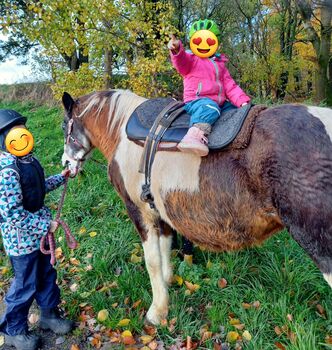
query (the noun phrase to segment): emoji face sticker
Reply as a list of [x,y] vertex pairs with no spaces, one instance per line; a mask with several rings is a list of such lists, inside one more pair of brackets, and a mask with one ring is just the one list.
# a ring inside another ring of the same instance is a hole
[[6,137],[5,142],[6,147],[9,153],[19,157],[24,156],[31,152],[32,149],[34,144],[34,140],[32,134],[26,129],[22,127],[18,127],[10,130]]
[[203,58],[207,58],[213,56],[217,50],[218,48],[218,40],[215,34],[208,30],[200,30],[195,32],[192,36],[190,40],[190,47],[192,52],[199,57]]

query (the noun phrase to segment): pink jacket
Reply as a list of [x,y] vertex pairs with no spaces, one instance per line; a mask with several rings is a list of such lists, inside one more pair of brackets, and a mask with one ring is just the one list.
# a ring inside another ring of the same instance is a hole
[[239,108],[244,103],[251,100],[235,82],[224,64],[229,60],[225,56],[209,58],[201,58],[191,53],[185,51],[181,42],[178,54],[171,53],[172,64],[183,77],[184,89],[184,102],[186,103],[199,98],[207,97],[222,105],[226,99]]

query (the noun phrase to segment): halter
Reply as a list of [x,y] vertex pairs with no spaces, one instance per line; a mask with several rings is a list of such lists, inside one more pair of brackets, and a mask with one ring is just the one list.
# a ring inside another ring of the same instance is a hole
[[76,158],[71,158],[74,160],[78,162],[83,162],[86,160],[86,156],[91,152],[92,148],[90,149],[89,149],[86,147],[79,141],[74,137],[72,136],[73,126],[74,121],[73,118],[69,120],[67,127],[67,135],[66,139],[65,144],[69,145],[69,141],[70,141],[75,144],[81,148],[85,151],[84,155],[82,157],[78,159]]

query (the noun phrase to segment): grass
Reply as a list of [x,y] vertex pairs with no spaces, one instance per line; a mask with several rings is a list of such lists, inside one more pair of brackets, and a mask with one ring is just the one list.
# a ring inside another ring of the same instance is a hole
[[[284,232],[268,240],[262,247],[233,253],[215,254],[195,249],[195,263],[191,268],[177,256],[173,257],[174,272],[185,280],[198,284],[200,288],[189,296],[185,285],[173,285],[170,289],[170,311],[169,320],[176,318],[172,327],[158,326],[158,336],[168,349],[178,338],[186,339],[187,335],[197,340],[201,339],[202,328],[213,332],[214,337],[201,344],[199,349],[214,349],[214,343],[217,338],[224,342],[228,332],[236,331],[241,335],[245,329],[252,335],[252,340],[242,343],[242,349],[253,350],[285,349],[290,350],[312,350],[332,348],[325,340],[327,335],[332,335],[332,293],[319,271],[305,253],[287,233]],[[79,242],[79,248],[71,252],[61,243],[65,258],[57,267],[65,307],[71,317],[78,319],[83,303],[90,304],[95,313],[102,309],[109,310],[109,318],[104,324],[113,329],[121,319],[128,318],[132,321],[127,327],[136,334],[142,334],[144,315],[151,302],[151,289],[144,262],[130,262],[133,252],[140,257],[142,252],[137,245],[139,238],[126,214],[125,208],[107,179],[106,168],[91,161],[86,164],[84,173],[70,182],[62,216],[69,225]],[[63,138],[61,129],[62,111],[56,108],[38,107],[32,104],[0,104],[0,108],[13,108],[28,117],[28,126],[35,138],[35,154],[41,162],[48,176],[61,171],[60,161],[63,149]],[[54,191],[47,196],[47,204],[54,208],[59,199],[61,191]],[[5,268],[0,282],[2,287],[7,283],[10,275]],[[226,279],[228,285],[221,289],[217,282],[222,278]],[[2,267],[10,265],[2,253],[0,262]],[[238,321],[245,326],[239,331],[232,324]],[[75,282],[79,288],[73,293],[70,288]],[[101,156],[96,150],[94,158],[103,161]],[[232,343],[229,349],[239,349],[239,345]],[[77,266],[69,258],[79,259]],[[138,308],[132,305],[141,299]],[[93,237],[89,236],[92,231],[98,233]],[[113,288],[106,287],[113,282]]]

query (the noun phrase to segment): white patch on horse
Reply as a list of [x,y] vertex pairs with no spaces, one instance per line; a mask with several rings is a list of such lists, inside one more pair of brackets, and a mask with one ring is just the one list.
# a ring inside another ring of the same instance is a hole
[[160,323],[161,320],[167,317],[168,311],[168,303],[169,299],[167,287],[166,283],[163,276],[162,263],[162,259],[160,249],[160,245],[159,235],[155,228],[152,225],[146,229],[148,229],[147,238],[142,244],[143,246],[145,261],[151,282],[153,298],[152,303],[147,313],[147,320],[156,325]]
[[328,274],[324,273],[323,275],[325,279],[331,288],[332,288],[332,274]]
[[332,109],[328,108],[319,107],[313,106],[309,106],[308,109],[309,113],[318,118],[324,124],[326,131],[330,138],[330,139],[332,143]]

